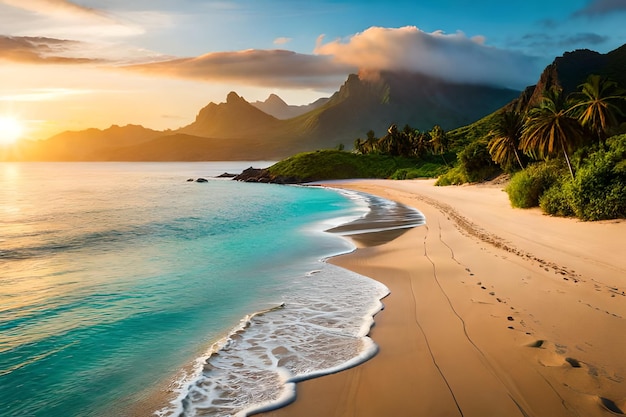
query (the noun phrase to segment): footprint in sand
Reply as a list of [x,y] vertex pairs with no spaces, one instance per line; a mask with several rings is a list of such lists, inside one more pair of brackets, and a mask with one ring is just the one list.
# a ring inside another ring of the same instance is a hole
[[615,414],[622,415],[626,414],[623,410],[626,409],[626,404],[623,404],[620,406],[615,402],[612,400],[605,397],[600,397],[598,398],[602,406],[609,411]]

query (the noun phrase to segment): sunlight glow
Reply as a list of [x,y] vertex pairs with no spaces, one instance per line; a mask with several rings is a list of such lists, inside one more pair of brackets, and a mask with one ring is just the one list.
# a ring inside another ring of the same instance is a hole
[[9,116],[0,116],[0,145],[8,145],[12,144],[18,140],[23,133],[23,129],[21,124],[16,118]]

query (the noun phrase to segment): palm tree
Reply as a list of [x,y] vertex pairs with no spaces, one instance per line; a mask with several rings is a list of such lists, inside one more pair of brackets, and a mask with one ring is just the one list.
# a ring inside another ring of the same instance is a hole
[[444,131],[440,125],[435,125],[429,133],[430,137],[430,143],[433,149],[433,153],[441,156],[446,166],[448,165],[444,155],[448,148],[448,139]]
[[365,154],[365,145],[364,147],[365,141],[361,140],[363,139],[357,138],[354,142],[354,146],[355,152],[361,154]]
[[510,166],[514,157],[522,170],[524,167],[518,153],[524,123],[524,119],[521,113],[514,111],[505,111],[500,114],[495,127],[490,133],[491,138],[488,145],[489,152],[493,160],[503,167]]
[[590,75],[585,83],[580,85],[581,92],[574,93],[569,97],[577,103],[570,108],[570,112],[579,120],[582,125],[590,130],[596,137],[599,143],[604,144],[610,129],[618,124],[617,119],[617,115],[623,115],[622,111],[616,103],[621,100],[626,100],[626,96],[624,91],[618,88],[618,84],[599,75]]
[[544,93],[543,99],[540,106],[531,110],[521,136],[520,147],[525,153],[537,157],[548,158],[562,152],[567,163],[572,178],[575,178],[568,153],[574,150],[577,144],[581,142],[583,135],[583,130],[578,120],[568,114],[568,107],[559,89],[553,89]]
[[366,138],[367,137],[365,141],[364,146],[366,153],[373,153],[378,152],[377,145],[378,138],[376,138],[375,133],[374,131],[370,129],[366,134]]

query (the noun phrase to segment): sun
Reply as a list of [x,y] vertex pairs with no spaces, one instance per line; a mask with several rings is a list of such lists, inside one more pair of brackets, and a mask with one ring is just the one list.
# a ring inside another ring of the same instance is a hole
[[16,118],[9,116],[0,116],[0,145],[9,145],[15,143],[21,137],[23,133],[23,129],[21,123]]

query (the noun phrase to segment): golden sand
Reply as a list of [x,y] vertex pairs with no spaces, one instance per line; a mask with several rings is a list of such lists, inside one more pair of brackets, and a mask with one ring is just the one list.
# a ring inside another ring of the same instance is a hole
[[359,248],[355,253],[335,258],[332,262],[386,284],[391,292],[370,334],[381,349],[370,361],[351,369],[298,384],[296,401],[288,406],[262,415],[270,417],[331,417],[338,416],[373,417],[423,417],[608,416],[626,411],[626,221],[589,222],[544,216],[539,210],[512,209],[501,186],[434,187],[430,180],[401,181],[367,180],[332,185],[363,191],[416,207],[426,216],[426,225],[411,230],[387,244]]

